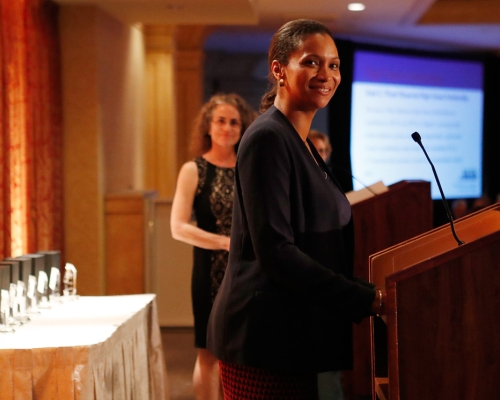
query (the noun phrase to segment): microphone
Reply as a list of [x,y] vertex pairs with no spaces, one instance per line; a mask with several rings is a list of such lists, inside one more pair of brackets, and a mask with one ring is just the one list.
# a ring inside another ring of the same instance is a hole
[[454,226],[453,218],[451,212],[449,208],[442,189],[437,173],[434,166],[429,157],[421,141],[421,137],[418,132],[414,132],[411,136],[416,143],[421,147],[427,159],[430,164],[435,178],[442,198],[448,219],[449,219],[451,228],[453,235],[459,246],[465,243],[457,237]]

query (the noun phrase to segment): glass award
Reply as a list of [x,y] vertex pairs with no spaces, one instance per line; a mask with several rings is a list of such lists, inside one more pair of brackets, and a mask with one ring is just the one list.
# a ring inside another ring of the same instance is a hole
[[18,280],[16,287],[16,294],[18,309],[18,317],[19,321],[24,322],[30,321],[27,315],[27,293],[26,286],[24,281]]
[[49,299],[51,303],[55,303],[59,301],[60,295],[60,273],[59,269],[55,267],[51,267],[49,283],[48,285],[49,289]]
[[8,325],[13,326],[18,326],[23,324],[19,319],[19,311],[17,295],[17,283],[10,283],[9,288],[9,305],[10,311],[9,309]]
[[65,267],[65,271],[63,281],[64,286],[63,289],[63,295],[67,297],[75,297],[77,293],[77,271],[74,265],[70,263],[66,263]]
[[28,286],[26,291],[27,305],[27,313],[28,315],[33,314],[37,314],[39,313],[38,308],[38,302],[36,286],[37,286],[37,280],[35,276],[33,275],[29,275],[28,280]]
[[39,271],[37,282],[36,289],[37,304],[38,308],[43,309],[50,308],[49,300],[48,285],[48,277],[45,271],[41,270],[43,271]]
[[11,308],[10,305],[9,291],[3,288],[0,292],[0,333],[9,333],[14,332],[14,329],[9,325],[10,313]]

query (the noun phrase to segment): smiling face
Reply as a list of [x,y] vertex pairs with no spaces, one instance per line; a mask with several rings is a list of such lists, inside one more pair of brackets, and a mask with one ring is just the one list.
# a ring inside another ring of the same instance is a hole
[[279,93],[289,104],[294,110],[315,111],[326,106],[334,94],[341,80],[339,67],[340,61],[335,43],[330,35],[317,33],[306,36],[289,56],[287,65],[282,65],[275,61],[272,66],[274,74],[278,81],[282,77],[285,85]]
[[237,144],[241,137],[241,129],[242,125],[240,115],[237,108],[229,104],[220,104],[213,109],[211,122],[210,124],[209,133],[211,137],[212,146],[229,147],[233,147]]

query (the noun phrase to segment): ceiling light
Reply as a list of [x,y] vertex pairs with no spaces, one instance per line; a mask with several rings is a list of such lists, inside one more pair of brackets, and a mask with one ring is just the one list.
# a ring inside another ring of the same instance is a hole
[[363,11],[365,9],[365,5],[362,3],[352,3],[348,4],[348,10],[353,11]]

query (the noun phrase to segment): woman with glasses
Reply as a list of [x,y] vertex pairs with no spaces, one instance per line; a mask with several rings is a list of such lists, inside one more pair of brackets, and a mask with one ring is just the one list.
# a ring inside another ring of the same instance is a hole
[[[210,400],[219,398],[220,385],[218,361],[206,348],[206,337],[208,318],[227,265],[233,201],[234,170],[236,162],[236,151],[242,135],[257,115],[241,96],[234,94],[217,94],[204,104],[195,121],[192,142],[194,160],[186,162],[182,167],[179,174],[171,212],[171,229],[173,238],[194,246],[192,282],[192,302],[195,330],[195,346],[198,350],[193,377],[194,390],[197,399]],[[193,216],[197,224],[191,224]]]

